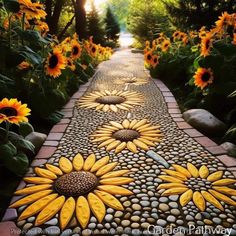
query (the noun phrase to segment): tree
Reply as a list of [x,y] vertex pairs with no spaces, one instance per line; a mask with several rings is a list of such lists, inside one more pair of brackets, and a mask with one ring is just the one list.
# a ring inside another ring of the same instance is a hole
[[114,14],[113,14],[111,9],[110,6],[108,6],[104,22],[105,23],[105,27],[106,35],[108,39],[108,40],[112,40],[117,41],[119,37],[120,29],[119,23],[118,22]]
[[165,0],[165,5],[168,12],[170,16],[171,22],[176,26],[181,29],[186,29],[186,27],[190,29],[198,29],[204,25],[209,27],[212,26],[222,12],[226,11],[229,13],[233,13],[236,9],[235,0],[213,0],[215,1],[209,0],[189,0],[167,1]]
[[161,3],[160,1],[150,0],[131,0],[129,8],[129,12],[127,22],[127,26],[129,31],[134,35],[135,39],[142,43],[147,40],[151,40],[157,37],[158,34],[163,31],[167,31],[169,28],[169,26],[167,18],[165,15],[165,11],[164,7]]
[[93,36],[93,42],[95,42],[97,44],[103,44],[105,40],[104,38],[105,32],[103,28],[102,24],[100,20],[100,17],[96,8],[93,0],[91,2],[91,10],[87,15],[87,35],[89,36]]

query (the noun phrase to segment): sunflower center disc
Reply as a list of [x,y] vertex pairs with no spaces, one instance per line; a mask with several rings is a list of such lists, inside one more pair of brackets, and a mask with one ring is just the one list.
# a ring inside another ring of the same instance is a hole
[[89,192],[97,186],[97,177],[93,174],[89,172],[81,171],[77,171],[79,172],[72,172],[64,175],[58,178],[55,183],[55,188],[57,192],[65,196],[69,196],[76,197],[82,195],[83,195]]
[[4,107],[0,109],[0,113],[5,115],[8,116],[16,116],[17,114],[17,112],[14,108],[10,107]]
[[123,103],[126,99],[124,97],[118,96],[102,96],[104,97],[100,97],[96,99],[96,103],[97,102],[101,104],[119,104]]
[[73,55],[77,55],[79,51],[78,47],[73,47],[72,52]]
[[210,74],[207,72],[202,75],[202,79],[205,83],[206,82],[210,79]]
[[52,55],[49,60],[49,67],[53,69],[54,68],[57,66],[58,62],[58,57],[56,55]]
[[119,130],[113,133],[112,137],[123,142],[131,141],[140,137],[139,131],[138,133],[137,131],[130,129],[121,129],[123,130]]

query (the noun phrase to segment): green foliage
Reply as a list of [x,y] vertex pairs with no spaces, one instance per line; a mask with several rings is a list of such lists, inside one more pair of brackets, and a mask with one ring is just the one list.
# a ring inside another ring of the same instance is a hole
[[31,133],[32,132],[34,132],[34,128],[33,127],[30,123],[26,122],[23,122],[19,124],[19,130],[20,136],[21,134],[24,138],[25,137]]
[[117,41],[119,37],[120,29],[120,27],[116,17],[113,13],[110,7],[108,5],[106,15],[104,20],[105,26],[106,36],[108,40],[112,40]]
[[143,43],[147,40],[151,40],[157,37],[157,36],[159,32],[168,30],[169,26],[168,23],[167,18],[165,15],[165,10],[161,2],[157,1],[141,0],[131,0],[129,8],[129,13],[127,21],[127,25],[128,29],[134,36],[137,40]]
[[225,11],[229,13],[233,13],[236,9],[236,4],[233,4],[233,0],[228,0],[224,1],[218,0],[213,1],[205,0],[191,1],[193,0],[172,0],[170,1],[164,0],[166,8],[169,14],[169,17],[173,25],[183,30],[190,29],[198,29],[204,25],[208,27],[211,27],[217,19],[220,14]]

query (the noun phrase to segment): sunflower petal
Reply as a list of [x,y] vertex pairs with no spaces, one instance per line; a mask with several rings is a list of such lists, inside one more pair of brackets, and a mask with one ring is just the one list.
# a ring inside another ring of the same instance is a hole
[[52,190],[42,190],[44,191],[34,193],[23,198],[22,198],[19,200],[10,205],[10,208],[15,208],[20,207],[20,206],[29,204],[36,201],[37,200],[52,193],[54,191]]
[[39,176],[50,179],[57,179],[57,176],[52,172],[48,170],[42,168],[36,167],[35,169],[35,173]]
[[98,145],[98,148],[100,148],[108,145],[117,140],[113,139],[115,138],[111,138],[107,140]]
[[183,183],[183,180],[170,176],[165,175],[161,175],[159,176],[158,177],[158,178],[168,182],[175,183]]
[[62,207],[65,201],[65,197],[64,196],[60,196],[51,202],[40,212],[35,221],[35,226],[38,226],[43,224],[47,221],[51,219],[55,214],[57,214]]
[[217,186],[213,186],[211,187],[221,193],[231,196],[236,196],[236,190],[234,189],[232,189],[228,187],[220,186],[221,187]]
[[64,230],[70,221],[74,213],[75,209],[75,201],[73,197],[69,197],[65,202],[61,210],[60,215],[60,225],[62,230]]
[[127,184],[134,181],[133,180],[132,178],[124,177],[115,177],[113,178],[102,179],[98,182],[100,182],[100,184],[109,185],[122,185]]
[[187,177],[181,173],[179,173],[179,172],[167,169],[163,169],[163,173],[164,172],[169,175],[182,180],[187,180]]
[[179,165],[175,164],[171,165],[175,168],[175,170],[184,175],[188,178],[191,178],[192,177],[189,171],[185,168]]
[[57,194],[51,194],[36,201],[27,207],[21,214],[18,219],[18,221],[20,221],[30,217],[36,214],[42,210],[45,207],[59,195]]
[[62,175],[63,173],[59,168],[55,166],[50,164],[46,164],[46,168],[50,171],[57,175]]
[[123,127],[126,129],[128,129],[130,124],[129,120],[125,119],[122,123]]
[[134,125],[138,122],[135,118],[134,120],[131,121],[129,127],[129,129],[132,129]]
[[73,166],[76,171],[78,171],[82,169],[84,164],[84,159],[80,153],[79,153],[74,157],[73,162]]
[[164,196],[176,195],[181,194],[188,190],[188,188],[186,187],[177,187],[169,189],[168,189],[164,191],[161,195]]
[[117,147],[121,142],[122,141],[117,140],[115,141],[114,141],[107,146],[106,149],[108,151],[109,151]]
[[190,189],[188,190],[181,195],[180,198],[180,203],[182,207],[186,206],[192,198],[193,194],[193,191]]
[[230,198],[226,196],[225,195],[220,193],[217,191],[210,189],[209,191],[213,196],[219,200],[224,202],[230,205],[235,206],[236,206],[236,202]]
[[217,185],[221,186],[228,185],[236,183],[236,179],[233,179],[228,178],[224,179],[218,180],[212,183],[212,185]]
[[158,191],[160,189],[168,189],[178,187],[188,187],[182,183],[166,183],[165,184],[161,184],[157,187]]
[[114,209],[119,210],[124,210],[123,206],[122,205],[119,200],[112,195],[108,193],[103,191],[96,190],[94,191],[97,196],[108,206]]
[[202,179],[206,179],[208,177],[209,173],[209,168],[208,170],[207,166],[204,165],[200,167],[202,168],[199,169],[199,174]]
[[86,171],[90,170],[91,168],[94,164],[96,160],[96,158],[94,154],[90,154],[87,158],[84,163],[83,169]]
[[102,167],[96,172],[96,176],[101,176],[107,173],[115,168],[118,163],[117,162],[114,162],[110,163]]
[[208,192],[206,191],[201,191],[202,196],[204,197],[206,201],[210,203],[222,211],[225,209],[223,207],[218,200]]
[[134,139],[133,142],[135,145],[144,150],[148,151],[149,149],[149,147],[144,143],[136,139]]
[[130,140],[127,144],[127,148],[132,152],[135,153],[137,153],[137,148],[135,144],[132,142]]
[[119,186],[111,185],[101,185],[97,187],[98,189],[114,195],[131,195],[134,193],[129,190],[125,188]]
[[123,126],[119,123],[114,121],[110,121],[110,124],[115,127],[119,129],[123,129]]
[[199,177],[199,172],[197,168],[192,164],[191,163],[187,163],[187,168],[191,175],[195,178]]
[[146,139],[140,137],[139,139],[138,137],[138,140],[149,146],[155,147],[156,145],[152,142]]
[[93,172],[97,171],[97,170],[105,165],[109,162],[109,156],[106,156],[97,161],[95,163],[92,167],[90,171]]
[[117,106],[112,104],[111,103],[110,108],[113,112],[117,112],[118,110]]
[[66,173],[70,173],[71,172],[73,168],[72,164],[70,160],[64,157],[61,157],[59,161],[59,166],[62,171]]
[[132,128],[132,129],[136,129],[143,125],[147,123],[147,119],[145,119],[138,121]]
[[82,196],[80,196],[77,201],[76,206],[76,216],[83,229],[87,227],[90,217],[90,208],[88,202],[86,198]]
[[105,174],[100,177],[102,179],[106,178],[110,178],[122,176],[125,174],[129,173],[129,170],[116,170],[118,171],[113,171]]
[[25,188],[21,189],[16,191],[15,194],[18,195],[30,194],[44,190],[48,189],[53,185],[49,184],[44,184],[40,185],[32,186]]
[[195,193],[194,191],[193,197],[193,201],[200,211],[204,211],[206,207],[205,199],[204,198],[200,192],[196,191]]
[[127,145],[126,142],[123,142],[117,146],[115,150],[115,154],[119,153],[124,149],[125,149]]
[[88,196],[88,202],[91,209],[93,213],[99,222],[100,223],[101,223],[105,216],[106,210],[105,205],[103,203],[101,199],[94,194],[93,193],[89,193]]
[[221,179],[223,175],[223,171],[218,171],[216,172],[215,172],[209,175],[207,178],[208,181],[213,182]]
[[25,176],[24,181],[28,183],[39,184],[48,184],[53,183],[53,180],[47,178],[37,177],[26,177]]
[[103,111],[106,112],[109,110],[110,106],[107,104],[103,107]]

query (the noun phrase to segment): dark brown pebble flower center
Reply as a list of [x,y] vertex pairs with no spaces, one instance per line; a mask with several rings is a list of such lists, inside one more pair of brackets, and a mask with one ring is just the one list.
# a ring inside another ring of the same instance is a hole
[[140,137],[139,131],[138,133],[137,131],[130,129],[121,129],[123,130],[119,130],[113,133],[112,137],[123,142],[126,142],[131,141]]
[[70,196],[75,197],[87,194],[88,193],[92,190],[96,188],[98,181],[97,177],[93,174],[89,172],[81,171],[77,171],[79,172],[72,172],[64,175],[58,178],[55,182],[55,190],[60,194],[66,196]]
[[123,103],[126,99],[124,97],[118,96],[102,96],[104,97],[100,97],[96,99],[96,103],[97,102],[101,104],[110,104],[108,105],[115,104],[119,104]]

